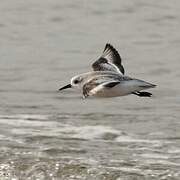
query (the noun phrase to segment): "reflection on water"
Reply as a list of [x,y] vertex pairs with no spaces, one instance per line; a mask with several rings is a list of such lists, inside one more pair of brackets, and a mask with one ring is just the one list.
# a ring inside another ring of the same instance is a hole
[[[1,37],[0,66],[0,96],[1,100],[0,109],[0,179],[56,180],[60,179],[67,180],[104,180],[180,180],[180,125],[179,121],[180,117],[179,111],[180,99],[178,79],[179,75],[179,50],[180,44],[178,27],[180,27],[180,13],[178,8],[180,4],[178,0],[171,2],[166,0],[162,2],[153,0],[146,2],[140,0],[130,1],[89,1],[85,0],[73,1],[17,1],[8,1],[1,2],[0,11],[0,33]],[[90,65],[100,54],[106,42],[110,42],[120,51],[126,71],[128,75],[149,81],[158,85],[156,89],[152,90],[153,98],[139,98],[134,96],[106,99],[82,99],[81,95],[71,90],[60,93],[56,90],[68,82],[71,77],[80,72],[90,71]]]

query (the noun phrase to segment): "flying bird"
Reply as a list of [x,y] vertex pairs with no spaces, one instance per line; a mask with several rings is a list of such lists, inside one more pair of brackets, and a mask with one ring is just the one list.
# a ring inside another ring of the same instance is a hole
[[80,92],[82,92],[84,98],[89,97],[87,96],[102,97],[112,97],[123,96],[131,94],[136,95],[140,97],[151,97],[152,95],[150,92],[142,91],[143,90],[151,88],[154,88],[156,85],[150,83],[139,79],[133,78],[130,77],[125,75],[125,71],[123,66],[122,63],[121,57],[116,49],[110,44],[106,44],[103,52],[99,59],[95,61],[92,65],[92,70],[93,71],[74,76],[71,80],[70,84],[64,86],[59,89],[61,91],[68,88],[72,88],[80,90]]

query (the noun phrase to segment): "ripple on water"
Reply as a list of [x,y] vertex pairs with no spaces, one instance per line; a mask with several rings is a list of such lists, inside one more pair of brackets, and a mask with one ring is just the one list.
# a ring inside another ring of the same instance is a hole
[[[20,177],[28,179],[38,179],[42,180],[47,179],[52,180],[56,179],[71,180],[79,179],[81,180],[94,179],[115,180],[120,179],[135,180],[133,179],[142,180],[140,179],[156,180],[170,178],[174,180],[178,179],[180,166],[178,161],[175,161],[179,155],[179,149],[170,139],[164,138],[157,138],[165,135],[160,132],[151,133],[145,136],[121,131],[118,127],[107,124],[97,123],[96,119],[109,119],[109,121],[115,121],[119,120],[119,114],[115,115],[111,114],[90,114],[63,114],[55,116],[43,115],[18,114],[13,116],[0,116],[1,122],[1,128],[8,124],[10,132],[2,131],[1,139],[8,139],[8,142],[2,144],[8,146],[3,150],[1,147],[1,158],[0,179],[3,179],[5,176],[18,179]],[[133,116],[120,115],[127,120]],[[93,123],[87,124],[89,118]],[[84,123],[74,123],[73,120],[77,122],[84,121]],[[169,144],[171,144],[171,148],[169,150]],[[174,139],[176,142],[178,139]]]

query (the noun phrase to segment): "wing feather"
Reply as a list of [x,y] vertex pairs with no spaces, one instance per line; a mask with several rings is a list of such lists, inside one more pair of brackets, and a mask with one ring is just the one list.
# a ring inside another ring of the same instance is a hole
[[106,89],[112,88],[121,82],[117,79],[112,79],[112,77],[107,78],[107,77],[104,78],[102,77],[98,78],[95,78],[89,81],[83,85],[83,96],[85,97],[90,96],[96,93],[96,92],[103,91],[105,89]]
[[92,67],[94,71],[114,71],[119,73],[124,74],[124,67],[123,67],[121,62],[121,58],[117,50],[110,44],[106,44],[105,48],[103,52],[103,53],[99,59],[92,64]]

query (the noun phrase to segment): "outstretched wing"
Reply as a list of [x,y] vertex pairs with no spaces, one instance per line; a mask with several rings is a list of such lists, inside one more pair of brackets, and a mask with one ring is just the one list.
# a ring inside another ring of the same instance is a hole
[[97,93],[97,92],[101,92],[105,90],[103,89],[108,89],[113,87],[120,83],[120,81],[118,80],[110,80],[110,81],[106,79],[95,79],[97,78],[93,79],[90,81],[84,84],[83,89],[83,96],[85,97],[93,95]]
[[117,50],[110,44],[106,44],[105,48],[102,55],[101,56],[101,57],[92,64],[92,67],[94,71],[113,71],[117,72],[121,74],[124,74],[124,68],[121,63],[121,58]]

